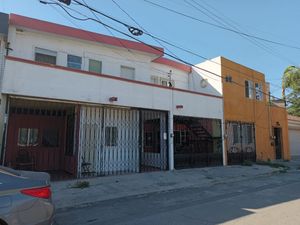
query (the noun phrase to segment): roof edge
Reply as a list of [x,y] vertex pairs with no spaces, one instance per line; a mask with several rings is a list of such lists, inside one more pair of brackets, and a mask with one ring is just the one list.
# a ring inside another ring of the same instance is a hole
[[179,70],[189,73],[192,71],[192,67],[182,63],[166,58],[162,57],[155,59],[151,62],[162,64],[165,65],[170,66]]
[[156,46],[149,45],[149,46],[142,43],[137,42],[119,38],[97,33],[76,28],[59,24],[41,20],[23,16],[15,14],[9,14],[9,24],[12,25],[25,27],[30,29],[53,34],[75,38],[88,41],[97,42],[118,47],[131,49],[151,54],[162,56],[164,53],[164,49]]

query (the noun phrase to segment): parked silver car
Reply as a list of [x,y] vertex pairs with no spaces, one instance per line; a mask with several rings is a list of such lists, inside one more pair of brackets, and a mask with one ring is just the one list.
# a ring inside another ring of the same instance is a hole
[[54,206],[51,200],[50,178],[49,174],[40,172],[19,171],[0,166],[0,225],[49,225],[53,224],[54,210]]

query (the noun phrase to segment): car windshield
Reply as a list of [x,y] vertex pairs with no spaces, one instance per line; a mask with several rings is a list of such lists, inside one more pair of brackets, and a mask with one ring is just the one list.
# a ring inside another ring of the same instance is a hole
[[16,176],[20,176],[20,173],[17,171],[13,169],[6,167],[0,166],[0,173],[8,174],[11,175]]

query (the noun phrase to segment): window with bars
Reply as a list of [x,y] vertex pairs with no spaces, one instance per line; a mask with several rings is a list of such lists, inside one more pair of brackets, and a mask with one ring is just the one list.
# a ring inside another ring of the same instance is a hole
[[233,144],[237,144],[240,143],[240,133],[239,126],[238,124],[234,124],[232,125],[233,131]]
[[38,133],[39,133],[37,128],[19,128],[18,135],[18,146],[28,147],[31,146],[37,146],[38,144]]
[[170,80],[170,79],[157,76],[151,76],[151,81],[152,83],[164,86],[171,87],[175,87],[175,82],[174,80]]
[[35,61],[45,63],[56,65],[57,53],[57,52],[45,49],[35,47]]

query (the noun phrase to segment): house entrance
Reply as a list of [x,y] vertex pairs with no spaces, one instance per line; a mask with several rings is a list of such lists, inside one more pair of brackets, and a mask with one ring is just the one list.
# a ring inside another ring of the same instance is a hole
[[66,173],[69,175],[75,175],[75,157],[73,156],[74,128],[74,107],[52,103],[28,101],[24,100],[12,100],[11,102],[8,125],[7,140],[7,149],[5,155],[5,165],[18,169],[25,170],[47,171],[47,172],[55,174],[61,174]]
[[277,159],[282,159],[282,128],[274,128],[275,145],[276,160]]

